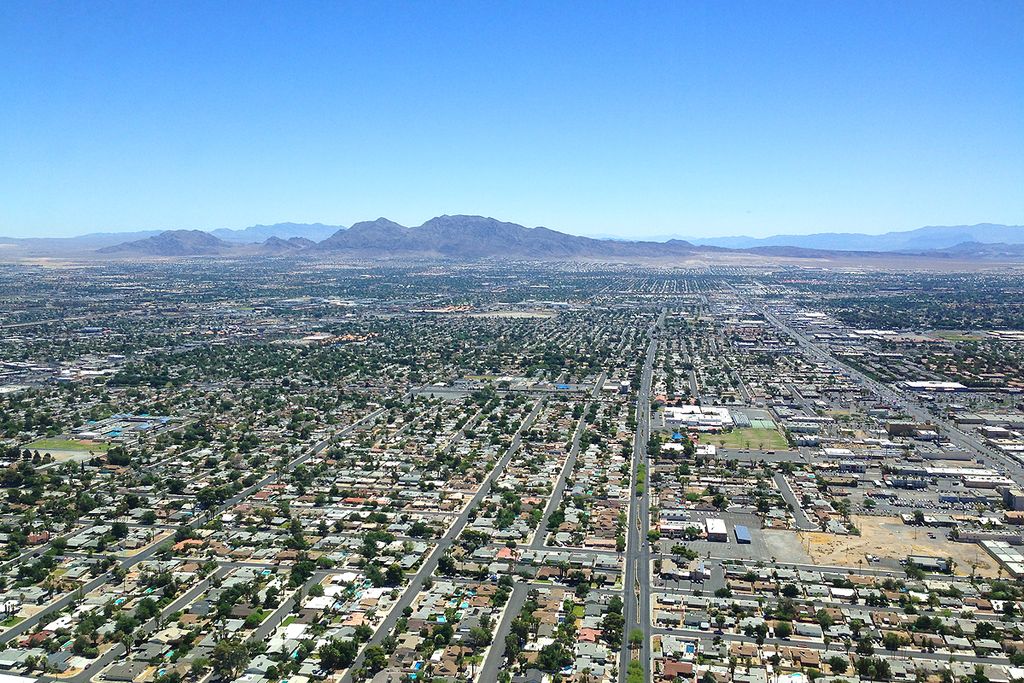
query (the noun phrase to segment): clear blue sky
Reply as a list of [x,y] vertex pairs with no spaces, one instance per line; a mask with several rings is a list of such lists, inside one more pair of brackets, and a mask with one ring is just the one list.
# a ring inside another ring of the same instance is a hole
[[475,213],[582,234],[691,235],[906,229],[928,224],[1024,223],[1024,2],[930,0],[766,2],[334,2],[55,2],[6,0],[0,20],[0,235],[62,235],[101,230],[237,227],[288,220],[345,224],[382,215],[410,225],[442,213]]

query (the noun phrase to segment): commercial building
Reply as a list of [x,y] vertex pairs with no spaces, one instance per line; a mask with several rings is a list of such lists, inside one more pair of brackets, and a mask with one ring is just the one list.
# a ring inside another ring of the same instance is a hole
[[966,386],[959,382],[939,381],[907,381],[903,384],[909,389],[915,391],[961,391],[966,389]]
[[1024,511],[1024,491],[1018,488],[1005,488],[1002,492],[1003,501],[1007,509],[1013,511]]
[[724,520],[716,518],[708,518],[705,523],[707,536],[708,541],[727,542],[728,538],[727,526]]
[[734,423],[731,415],[728,409],[723,407],[706,407],[691,405],[685,405],[676,407],[665,407],[663,412],[666,427],[675,429],[679,428],[690,429],[695,429],[699,431],[718,431],[731,428]]

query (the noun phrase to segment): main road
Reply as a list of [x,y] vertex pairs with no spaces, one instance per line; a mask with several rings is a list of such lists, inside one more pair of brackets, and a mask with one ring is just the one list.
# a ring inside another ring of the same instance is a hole
[[[644,669],[643,681],[651,681],[650,662],[651,653],[650,590],[650,549],[647,537],[649,525],[649,472],[647,446],[650,435],[650,405],[653,367],[658,341],[658,332],[663,326],[666,313],[663,309],[648,332],[649,339],[636,406],[636,428],[633,453],[631,498],[627,526],[625,570],[623,587],[625,594],[623,600],[624,636],[620,654],[619,679],[625,682],[627,668],[633,654],[629,635],[637,629],[644,635],[636,656]],[[638,487],[642,484],[643,494],[638,494]]]
[[871,390],[880,398],[903,409],[914,419],[919,422],[929,422],[942,428],[942,434],[954,445],[978,456],[983,461],[987,458],[999,461],[1005,468],[1008,475],[1019,485],[1024,485],[1024,468],[1017,460],[989,446],[973,435],[964,432],[950,422],[939,416],[931,414],[919,404],[915,397],[907,397],[896,390],[868,376],[859,370],[841,361],[820,345],[794,329],[764,305],[755,305],[756,309],[764,315],[767,320],[796,341],[798,345],[810,355],[835,367],[841,367],[852,377],[864,386]]

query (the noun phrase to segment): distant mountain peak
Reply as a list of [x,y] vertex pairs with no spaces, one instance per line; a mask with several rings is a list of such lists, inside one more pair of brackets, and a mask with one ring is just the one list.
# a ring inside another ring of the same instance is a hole
[[99,253],[115,255],[163,256],[196,256],[217,255],[230,251],[233,246],[207,232],[199,230],[183,230],[166,231],[157,235],[139,240],[132,241],[99,249]]
[[377,219],[370,221],[364,221],[358,222],[352,225],[349,230],[358,228],[363,229],[372,228],[407,229],[406,227],[398,223],[384,217],[378,217]]
[[548,260],[557,259],[572,260],[668,259],[693,254],[694,246],[681,242],[669,245],[626,241],[615,242],[571,235],[546,228],[528,228],[518,224],[478,215],[442,215],[428,220],[416,227],[405,227],[386,218],[357,223],[347,230],[338,232],[311,249],[317,253],[346,253],[359,258],[393,258],[397,257],[442,258],[457,260],[500,259]]
[[335,225],[327,225],[320,223],[299,223],[286,222],[267,225],[260,224],[237,230],[223,228],[210,231],[213,235],[228,242],[257,244],[265,242],[269,237],[276,237],[283,240],[299,237],[317,242],[327,238],[344,227]]
[[[272,255],[287,255],[296,253],[305,249],[316,243],[303,237],[293,237],[286,240],[276,236],[272,236],[259,245],[258,253]],[[245,249],[245,246],[239,245],[239,249]]]

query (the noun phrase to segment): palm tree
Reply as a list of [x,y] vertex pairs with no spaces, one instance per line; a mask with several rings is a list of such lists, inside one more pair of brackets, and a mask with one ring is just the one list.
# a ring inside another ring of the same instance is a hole
[[48,600],[56,589],[57,580],[54,573],[50,572],[40,584],[42,588],[47,589],[46,597]]
[[471,678],[475,678],[477,673],[476,668],[483,660],[482,655],[478,654],[473,654],[469,659],[471,667]]
[[133,643],[134,645],[134,638],[132,634],[128,632],[121,632],[116,641],[123,646],[124,646],[126,655],[131,654]]

